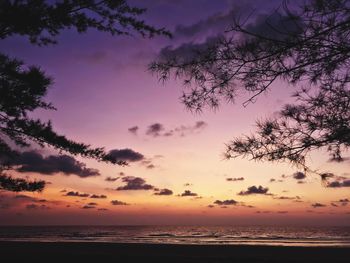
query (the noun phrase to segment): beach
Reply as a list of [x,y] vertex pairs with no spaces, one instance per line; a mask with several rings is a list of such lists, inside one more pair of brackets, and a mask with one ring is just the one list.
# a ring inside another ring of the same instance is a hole
[[19,261],[34,262],[51,262],[55,261],[73,262],[73,260],[86,261],[90,262],[94,261],[99,262],[188,262],[262,262],[332,262],[349,262],[350,258],[350,247],[292,247],[274,246],[214,245],[180,245],[158,244],[128,244],[85,242],[36,242],[0,241],[0,252],[2,260],[8,260],[3,262],[14,262]]

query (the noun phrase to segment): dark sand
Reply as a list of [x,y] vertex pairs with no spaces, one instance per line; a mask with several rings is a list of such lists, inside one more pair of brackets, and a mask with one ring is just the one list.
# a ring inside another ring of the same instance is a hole
[[350,262],[350,248],[302,247],[284,247],[262,246],[249,246],[201,245],[164,245],[142,244],[123,244],[101,243],[47,243],[25,242],[0,242],[0,258],[1,262],[64,262],[94,262],[98,263],[111,262],[136,262],[140,263],[153,262],[171,263],[172,262],[243,262],[306,262],[310,263],[315,262],[326,262],[330,263],[341,262]]

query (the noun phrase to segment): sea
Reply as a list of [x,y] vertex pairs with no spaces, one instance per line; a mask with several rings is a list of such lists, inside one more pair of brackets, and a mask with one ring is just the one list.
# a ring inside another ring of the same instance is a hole
[[120,243],[138,243],[161,244],[186,244],[199,245],[203,244],[218,245],[252,245],[287,246],[343,246],[350,247],[350,227],[330,227],[270,226],[0,226],[0,241],[17,241],[40,242],[97,242]]
[[0,226],[0,241],[17,241],[40,242],[97,242],[120,243],[138,243],[161,244],[186,244],[199,245],[203,244],[218,245],[255,245],[290,246],[343,246],[350,247],[350,227],[332,227],[268,226]]

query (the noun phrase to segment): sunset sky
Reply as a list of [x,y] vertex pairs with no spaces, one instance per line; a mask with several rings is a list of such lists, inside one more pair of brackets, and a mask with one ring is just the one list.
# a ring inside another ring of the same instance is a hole
[[[256,121],[271,116],[288,101],[295,88],[282,82],[275,83],[268,93],[261,95],[256,103],[243,107],[242,103],[249,97],[243,93],[234,104],[222,104],[218,110],[205,109],[201,114],[188,111],[179,99],[182,89],[182,81],[171,79],[163,84],[147,70],[147,65],[166,49],[175,49],[187,44],[200,44],[229,28],[232,15],[255,10],[256,15],[268,13],[279,5],[281,1],[251,1],[207,0],[185,1],[155,0],[145,1],[137,0],[129,3],[148,9],[144,19],[150,24],[167,28],[174,34],[174,38],[159,37],[144,39],[140,36],[112,36],[91,30],[81,36],[73,30],[63,32],[58,39],[58,44],[45,47],[32,46],[25,38],[13,37],[0,41],[0,47],[5,53],[21,59],[28,65],[38,65],[55,80],[47,96],[47,101],[52,102],[58,111],[36,111],[33,116],[51,120],[56,131],[70,138],[112,151],[130,163],[127,167],[116,166],[78,157],[60,157],[54,149],[35,147],[25,149],[21,170],[11,172],[15,176],[48,181],[48,185],[42,193],[19,193],[0,192],[0,225],[15,224],[28,225],[37,224],[209,224],[314,224],[341,225],[348,224],[350,217],[350,187],[325,187],[317,175],[307,174],[287,163],[254,162],[247,159],[224,160],[225,144],[238,135],[254,133]],[[312,154],[306,163],[313,169],[333,173],[345,177],[350,177],[349,161],[334,163],[328,161],[329,157],[325,152],[319,151]]]

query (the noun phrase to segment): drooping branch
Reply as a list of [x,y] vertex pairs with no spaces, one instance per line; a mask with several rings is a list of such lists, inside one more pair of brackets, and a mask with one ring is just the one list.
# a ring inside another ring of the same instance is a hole
[[146,9],[142,8],[132,7],[124,0],[111,0],[97,1],[93,0],[71,1],[56,1],[53,3],[44,0],[28,1],[20,0],[22,1],[0,1],[0,40],[13,35],[18,35],[27,36],[32,43],[40,45],[54,44],[58,42],[56,38],[63,29],[75,28],[79,33],[86,32],[90,27],[114,35],[129,35],[133,31],[145,36],[151,37],[158,35],[171,36],[170,32],[162,28],[156,28],[146,23],[137,17],[145,13]]
[[239,94],[247,96],[244,106],[257,100],[259,95],[269,90],[276,81],[283,81],[296,89],[296,104],[286,106],[279,112],[279,117],[258,122],[257,132],[252,135],[233,139],[228,145],[225,153],[228,158],[243,156],[256,160],[281,161],[288,161],[294,164],[305,166],[305,158],[312,150],[325,149],[330,153],[332,160],[341,161],[343,152],[348,150],[350,138],[350,101],[349,88],[350,76],[349,72],[350,60],[350,1],[346,0],[329,1],[323,0],[310,0],[298,9],[289,8],[286,1],[280,9],[263,19],[251,17],[242,23],[237,18],[231,28],[213,41],[192,45],[193,50],[184,45],[177,48],[162,50],[158,59],[149,65],[149,69],[158,75],[160,80],[168,80],[171,75],[184,80],[184,90],[181,100],[189,110],[201,111],[204,107],[217,108],[222,101],[233,102]]
[[[158,35],[170,37],[171,33],[163,28],[157,28],[146,23],[139,17],[147,11],[142,8],[132,7],[124,0],[109,0],[99,1],[91,0],[71,1],[20,0],[16,1],[0,1],[0,40],[16,35],[27,37],[31,43],[39,46],[57,43],[57,37],[64,30],[72,28],[76,29],[78,33],[83,33],[90,29],[109,33],[113,35],[128,35],[136,32],[144,37],[152,37]],[[88,144],[73,141],[55,132],[50,121],[46,122],[28,117],[30,113],[38,109],[55,110],[52,104],[47,102],[43,99],[52,83],[52,79],[45,74],[39,67],[24,65],[21,61],[11,58],[0,52],[0,172],[11,167],[5,166],[11,163],[10,158],[17,158],[17,148],[29,147],[34,143],[40,146],[50,146],[61,152],[67,152],[71,154],[119,165],[126,165],[125,160],[119,160],[107,153],[103,147],[93,147]],[[11,191],[41,191],[45,185],[45,181],[29,181],[22,179],[17,179],[2,173],[0,177],[0,189],[5,189]]]
[[41,180],[35,181],[31,181],[20,178],[14,178],[5,174],[1,172],[0,173],[0,190],[4,190],[8,191],[17,192],[25,191],[32,192],[41,192],[44,188],[46,184],[46,182]]
[[[250,95],[247,101],[254,101],[255,97],[265,91],[277,80],[282,80],[295,84],[301,81],[316,84],[333,76],[348,78],[348,73],[343,70],[349,62],[350,46],[349,42],[350,20],[346,14],[350,14],[347,1],[336,1],[339,5],[333,6],[323,1],[317,1],[325,3],[321,10],[307,6],[298,13],[287,12],[274,14],[277,18],[273,27],[268,29],[262,28],[261,24],[267,24],[269,20],[252,22],[245,27],[238,21],[233,25],[231,30],[214,41],[208,42],[206,48],[198,49],[198,46],[193,45],[192,56],[188,56],[188,52],[183,54],[179,53],[177,49],[171,50],[149,65],[150,70],[158,75],[160,79],[167,80],[173,74],[178,78],[183,78],[190,90],[184,89],[182,100],[189,109],[200,110],[207,106],[212,107],[218,107],[220,100],[233,101],[241,89]],[[277,29],[280,23],[285,27]]]
[[323,88],[314,95],[310,94],[311,91],[304,90],[295,95],[299,102],[295,105],[288,104],[280,112],[278,118],[264,121],[258,123],[256,134],[253,135],[235,139],[227,145],[226,156],[229,158],[240,156],[248,156],[255,160],[282,161],[288,161],[294,164],[301,165],[305,165],[305,157],[311,150],[324,148],[329,152],[331,160],[339,162],[343,160],[342,152],[348,149],[350,145],[350,89],[343,86],[333,87],[329,88]]

